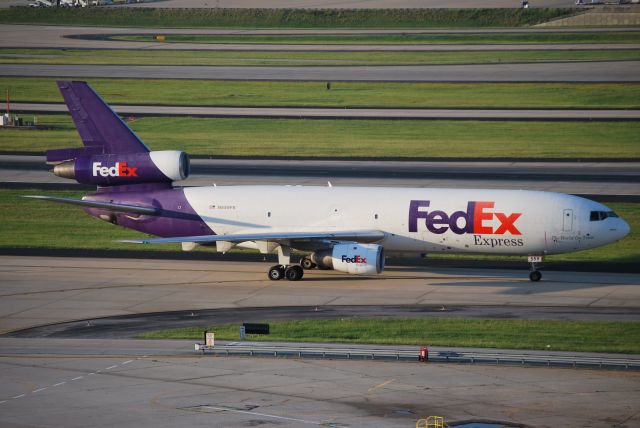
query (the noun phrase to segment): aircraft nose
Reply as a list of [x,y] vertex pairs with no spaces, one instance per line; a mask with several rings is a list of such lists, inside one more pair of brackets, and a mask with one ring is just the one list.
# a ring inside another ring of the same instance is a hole
[[618,239],[621,239],[627,236],[630,232],[630,227],[628,223],[622,219],[618,219],[620,220],[620,228],[619,226],[620,238]]

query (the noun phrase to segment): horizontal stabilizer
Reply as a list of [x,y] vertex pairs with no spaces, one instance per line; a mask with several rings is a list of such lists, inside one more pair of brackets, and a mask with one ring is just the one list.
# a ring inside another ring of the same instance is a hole
[[385,232],[374,230],[369,231],[344,231],[322,232],[265,232],[219,235],[209,235],[163,238],[157,238],[138,240],[123,240],[117,242],[147,244],[178,243],[187,242],[202,243],[222,241],[235,242],[258,241],[273,241],[277,242],[286,241],[302,241],[325,240],[365,242],[375,242],[385,238]]
[[86,207],[104,209],[116,212],[123,212],[141,214],[154,215],[158,214],[159,210],[153,207],[145,207],[125,204],[121,204],[86,200],[80,200],[68,198],[45,196],[38,196],[26,195],[25,198],[30,198],[49,201]]

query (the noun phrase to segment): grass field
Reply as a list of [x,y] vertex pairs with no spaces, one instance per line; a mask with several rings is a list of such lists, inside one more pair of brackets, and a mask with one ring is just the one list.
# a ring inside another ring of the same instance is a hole
[[221,8],[193,9],[131,8],[34,8],[21,7],[0,9],[0,23],[133,27],[178,28],[430,28],[515,27],[532,25],[582,12],[576,9],[560,9],[534,8],[526,10],[520,9],[377,9],[231,9]]
[[[140,245],[116,243],[113,240],[126,239],[134,239],[143,235],[137,232],[124,229],[86,215],[81,208],[23,198],[22,195],[45,195],[78,198],[82,196],[81,192],[56,191],[33,189],[16,190],[0,189],[0,248],[103,249],[138,250],[146,252],[151,251],[180,251],[180,245]],[[548,261],[591,261],[640,263],[640,204],[628,203],[610,203],[606,205],[613,209],[631,225],[631,234],[621,241],[601,248],[571,254],[548,257]],[[522,258],[511,258],[515,260],[525,260]],[[502,259],[494,256],[493,260]]]
[[[564,122],[510,121],[439,121],[339,120],[217,118],[172,118],[142,117],[130,123],[131,128],[154,150],[180,149],[192,155],[235,156],[257,155],[274,156],[338,157],[471,157],[488,158],[505,157],[528,158],[568,158],[598,159],[604,157],[638,157],[640,153],[640,122]],[[79,146],[80,141],[70,117],[63,115],[38,115],[38,123],[49,128],[36,130],[0,129],[0,151],[24,151],[38,153],[54,147]]]
[[[473,320],[451,319],[367,319],[348,318],[332,320],[285,321],[270,322],[270,335],[247,335],[249,341],[319,342],[449,346],[512,349],[524,349],[585,352],[612,352],[636,354],[640,352],[640,322],[539,321],[527,320]],[[203,330],[214,331],[217,340],[239,340],[239,325],[216,325],[146,333],[138,337],[153,339],[202,339]]]
[[0,64],[81,64],[114,65],[205,65],[213,66],[222,65],[270,66],[369,65],[399,65],[469,64],[553,61],[590,61],[635,60],[640,59],[640,50],[595,50],[591,51],[567,50],[506,51],[418,52],[397,51],[393,52],[279,52],[257,51],[185,51],[139,50],[84,50],[62,49],[0,49]]
[[[453,34],[367,34],[345,35],[262,35],[243,34],[237,35],[213,35],[175,34],[165,35],[165,42],[190,43],[250,43],[273,44],[410,44],[531,44],[540,43],[549,44],[576,43],[580,44],[601,43],[640,43],[640,32],[634,31],[624,32],[565,33],[489,33],[471,34],[467,33]],[[115,40],[140,41],[154,42],[153,35],[117,35],[110,37]]]
[[[173,80],[92,79],[88,81],[108,103],[115,104],[201,105],[216,106],[345,107],[416,108],[640,108],[640,83],[538,83],[512,83],[467,84],[461,83],[381,83],[359,82],[332,82],[332,90],[326,90],[326,82],[272,82],[258,81],[246,82],[209,80],[205,81]],[[8,77],[2,79],[2,91],[9,87],[12,101],[33,102],[63,102],[54,78],[16,78]]]
[[640,59],[640,50],[599,50],[581,51],[571,50],[561,51],[549,50],[523,51],[401,52],[276,52],[254,51],[147,51],[120,50],[100,51],[66,49],[62,50],[31,50],[18,53],[12,49],[2,49],[0,53],[0,63],[13,64],[63,64],[148,65],[236,65],[259,66],[267,65],[276,66],[284,65],[307,66],[330,65],[399,65],[476,64],[492,63],[556,61],[594,61],[635,60]]

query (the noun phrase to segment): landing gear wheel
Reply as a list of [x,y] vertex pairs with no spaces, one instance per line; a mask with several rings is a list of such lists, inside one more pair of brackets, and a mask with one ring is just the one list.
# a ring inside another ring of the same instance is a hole
[[275,265],[269,269],[268,274],[269,279],[275,281],[282,279],[285,275],[285,268],[281,265]]
[[530,272],[529,277],[532,282],[537,282],[541,280],[542,275],[540,271],[535,270]]
[[304,271],[302,267],[298,265],[294,265],[287,267],[285,271],[285,276],[288,280],[293,281],[298,281],[303,278],[304,272]]
[[318,266],[308,257],[303,257],[300,262],[300,264],[304,270],[308,270],[316,268]]

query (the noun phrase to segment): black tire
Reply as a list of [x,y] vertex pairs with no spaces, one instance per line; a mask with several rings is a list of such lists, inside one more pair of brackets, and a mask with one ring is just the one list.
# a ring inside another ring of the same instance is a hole
[[268,272],[268,278],[271,280],[276,281],[282,279],[285,275],[285,271],[282,265],[277,265],[272,267],[271,267]]
[[530,272],[529,277],[532,282],[537,282],[541,280],[542,275],[540,271],[535,270]]
[[293,265],[286,268],[285,272],[285,276],[288,280],[293,281],[297,281],[301,280],[304,274],[304,271],[302,267],[298,265]]
[[316,264],[309,258],[308,257],[304,257],[303,259],[302,257],[300,264],[304,270],[310,270],[316,268]]

